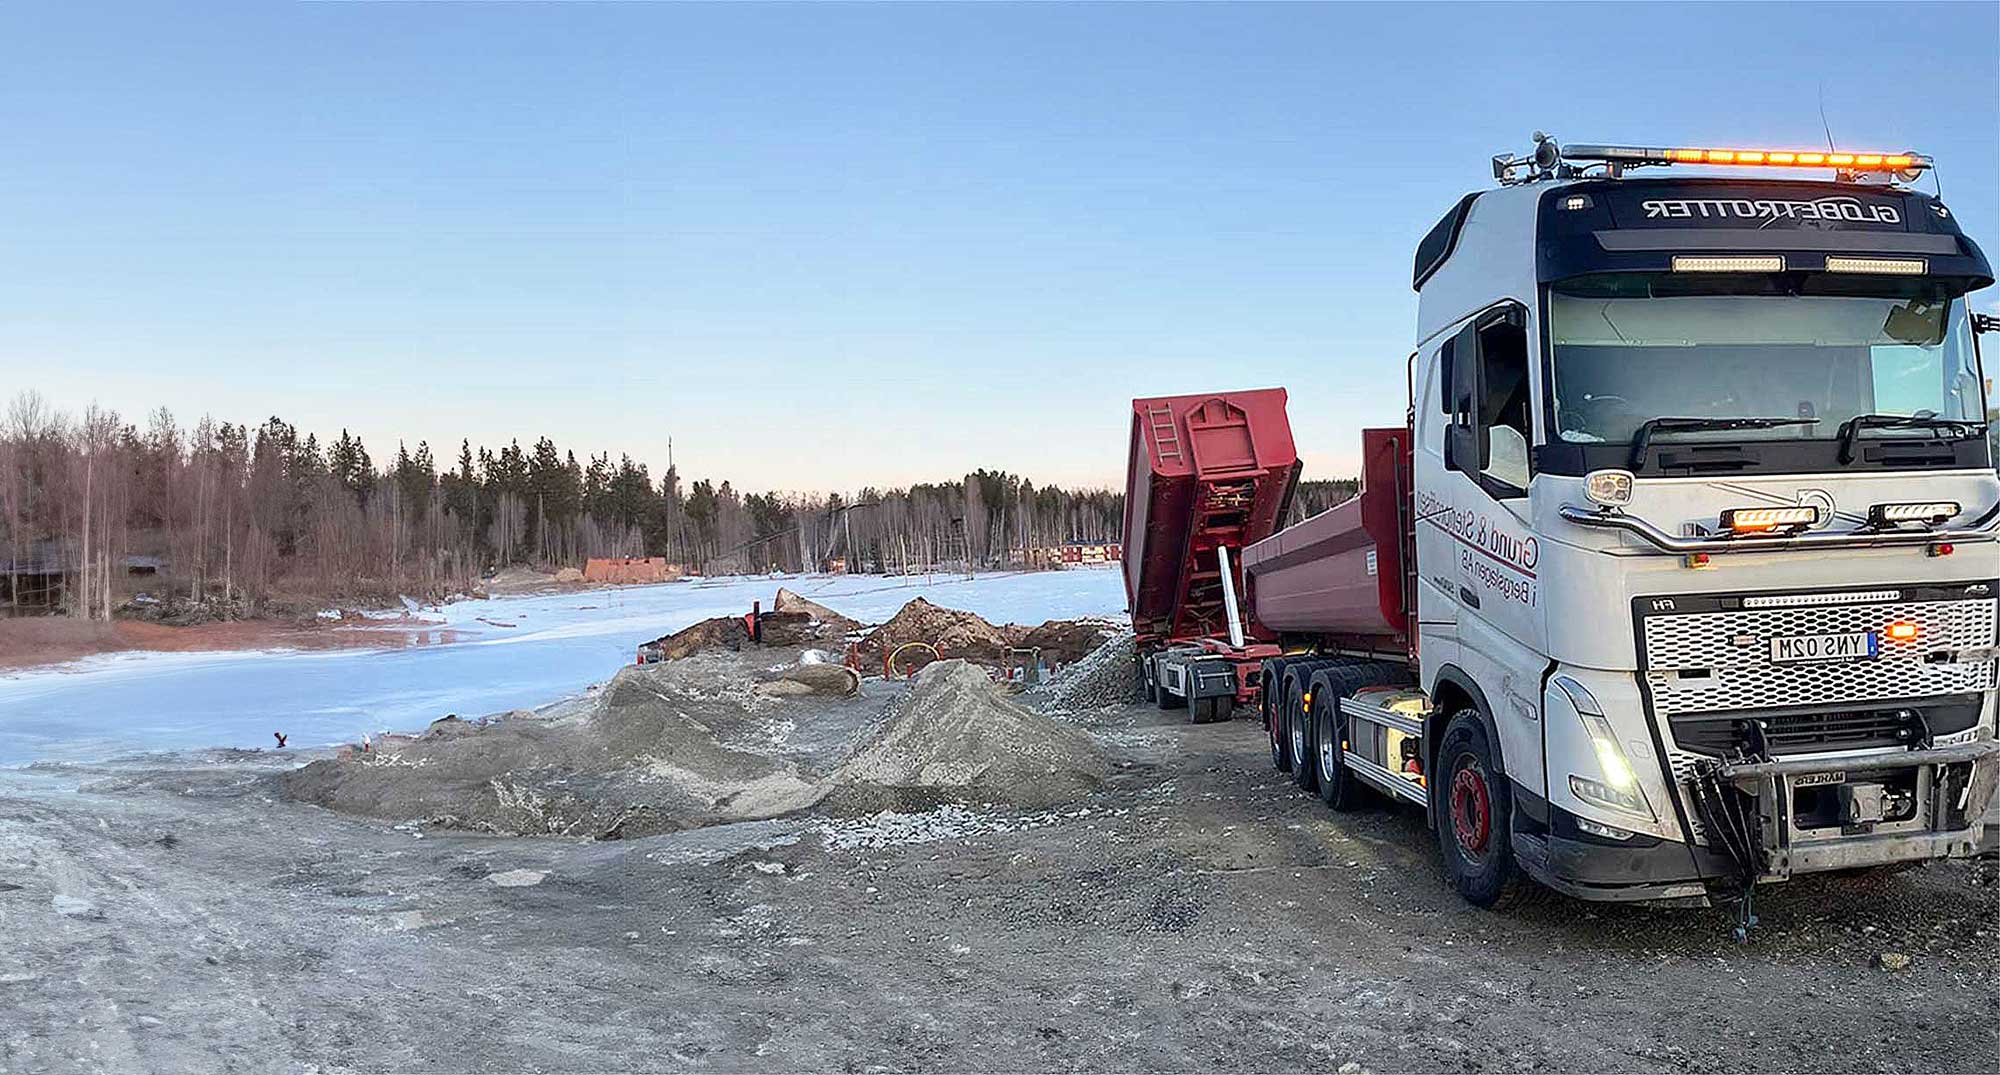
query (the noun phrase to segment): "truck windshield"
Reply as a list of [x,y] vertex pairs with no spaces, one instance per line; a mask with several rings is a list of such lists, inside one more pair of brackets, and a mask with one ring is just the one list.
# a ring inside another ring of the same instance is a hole
[[[1917,416],[1976,422],[1984,419],[1983,389],[1964,304],[1927,280],[1844,279],[1818,274],[1691,279],[1689,274],[1604,274],[1559,283],[1550,296],[1555,437],[1570,443],[1630,442],[1646,420],[1660,417],[1817,419],[1762,427],[1676,431],[1674,438],[1740,441],[1839,437],[1842,424],[1859,415]],[[1867,437],[1937,436],[1936,425],[1894,425],[1866,430]]]

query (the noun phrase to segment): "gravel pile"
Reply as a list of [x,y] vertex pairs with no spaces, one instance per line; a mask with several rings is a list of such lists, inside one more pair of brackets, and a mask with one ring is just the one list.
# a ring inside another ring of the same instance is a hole
[[999,693],[981,668],[962,660],[945,660],[927,666],[873,734],[833,776],[841,788],[836,805],[845,813],[964,800],[1037,807],[1067,801],[1100,786],[1109,775],[1109,762],[1087,734],[1020,706]]
[[1118,633],[1078,660],[1067,666],[1049,682],[1030,689],[1020,696],[1020,702],[1047,715],[1057,717],[1128,704],[1137,694],[1135,635],[1128,630]]

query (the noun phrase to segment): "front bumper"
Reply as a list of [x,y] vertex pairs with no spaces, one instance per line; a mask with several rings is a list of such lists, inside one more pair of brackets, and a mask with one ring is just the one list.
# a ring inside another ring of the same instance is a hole
[[[1975,856],[2000,850],[2000,825],[1988,821],[2000,780],[2000,742],[1990,741],[1840,759],[1799,758],[1754,762],[1716,762],[1703,778],[1738,795],[1738,824],[1750,846],[1733,851],[1721,832],[1727,818],[1704,817],[1710,836],[1706,845],[1638,836],[1628,842],[1616,843],[1577,834],[1574,822],[1559,808],[1551,808],[1550,823],[1538,831],[1514,832],[1514,850],[1520,866],[1536,880],[1569,896],[1592,901],[1704,903],[1712,887],[1782,880],[1792,875]],[[1917,819],[1899,831],[1841,831],[1802,838],[1788,812],[1795,778],[1835,771],[1864,779],[1873,774],[1922,772],[1924,785],[1936,792]]]

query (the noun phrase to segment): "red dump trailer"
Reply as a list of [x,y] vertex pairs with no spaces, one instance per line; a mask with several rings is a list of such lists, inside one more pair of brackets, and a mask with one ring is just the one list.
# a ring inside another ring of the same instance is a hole
[[1300,470],[1281,388],[1133,400],[1124,536],[1124,566],[1129,608],[1137,636],[1140,676],[1147,695],[1165,709],[1186,706],[1195,722],[1223,719],[1236,704],[1256,701],[1262,660],[1277,654],[1273,634],[1245,614],[1239,553],[1247,545],[1276,532],[1284,518]]
[[1289,528],[1260,539],[1242,550],[1242,569],[1249,577],[1251,617],[1263,628],[1279,636],[1312,639],[1319,648],[1400,660],[1410,656],[1408,617],[1414,602],[1415,572],[1410,440],[1407,427],[1364,429],[1361,494]]

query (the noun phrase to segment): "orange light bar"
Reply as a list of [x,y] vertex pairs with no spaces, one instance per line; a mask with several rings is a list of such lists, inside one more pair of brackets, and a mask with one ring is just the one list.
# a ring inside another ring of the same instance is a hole
[[1921,632],[1920,624],[1910,621],[1895,621],[1886,625],[1884,629],[1884,635],[1892,641],[1904,642],[1916,639]]
[[1777,166],[1829,166],[1862,170],[1905,170],[1916,166],[1918,159],[1914,154],[1901,154],[1742,150],[1681,148],[1668,150],[1664,156],[1675,162],[1721,164]]
[[1605,160],[1630,166],[1679,163],[1774,167],[1831,167],[1854,171],[1909,171],[1930,168],[1932,159],[1924,155],[1910,152],[1900,153],[1772,150],[1680,147],[1663,148],[1576,144],[1563,147],[1563,157],[1569,160]]

